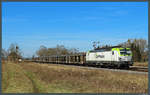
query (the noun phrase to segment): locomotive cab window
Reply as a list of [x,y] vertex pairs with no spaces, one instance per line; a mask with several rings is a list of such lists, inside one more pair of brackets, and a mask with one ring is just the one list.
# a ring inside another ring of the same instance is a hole
[[127,56],[125,55],[130,56],[131,54],[131,50],[129,49],[123,48],[125,49],[120,49],[120,54],[123,56]]
[[112,51],[112,55],[114,55],[114,51]]

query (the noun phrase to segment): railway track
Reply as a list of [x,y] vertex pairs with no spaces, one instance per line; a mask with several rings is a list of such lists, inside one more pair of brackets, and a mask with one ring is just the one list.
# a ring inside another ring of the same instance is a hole
[[129,70],[134,71],[144,72],[148,72],[148,67],[136,66],[131,66],[129,69]]
[[[96,66],[84,66],[80,64],[64,64],[50,63],[39,63],[42,64],[53,64],[62,65],[76,67],[83,68],[94,69],[105,70],[119,72],[125,72],[129,73],[142,74],[148,74],[148,67],[136,66],[130,66],[130,68],[126,69],[119,69],[109,68],[103,67],[103,68]],[[35,63],[37,63],[36,61]]]
[[144,68],[144,70],[142,67],[138,68],[132,67],[132,66],[128,69],[118,69],[110,68],[106,68],[92,67],[91,66],[85,67],[81,66],[81,68],[85,68],[94,69],[105,70],[119,72],[125,72],[129,73],[142,74],[148,74],[148,68]]

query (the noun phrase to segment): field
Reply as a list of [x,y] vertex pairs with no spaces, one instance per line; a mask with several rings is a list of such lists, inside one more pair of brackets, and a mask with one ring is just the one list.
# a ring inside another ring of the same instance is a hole
[[148,93],[148,75],[146,74],[134,74],[122,72],[117,72],[101,70],[84,68],[81,68],[77,66],[71,66],[52,64],[44,64],[28,63],[24,63],[18,64],[9,62],[7,63],[2,62],[2,93]]

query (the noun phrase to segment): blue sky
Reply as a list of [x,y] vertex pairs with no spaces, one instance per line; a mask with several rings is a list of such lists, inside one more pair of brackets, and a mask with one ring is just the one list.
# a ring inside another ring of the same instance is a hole
[[57,44],[64,45],[68,48],[77,48],[81,51],[86,51],[92,49],[92,41],[100,41],[100,44],[103,45],[107,44],[116,45],[122,42],[124,42],[129,38],[142,38],[148,40],[148,2],[10,2],[2,3],[2,47],[7,50],[11,43],[17,43],[26,57],[32,56],[41,45],[48,47],[55,47]]

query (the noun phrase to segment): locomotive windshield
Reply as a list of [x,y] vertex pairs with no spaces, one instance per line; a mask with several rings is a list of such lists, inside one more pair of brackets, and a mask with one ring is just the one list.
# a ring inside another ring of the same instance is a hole
[[131,54],[131,50],[128,48],[122,48],[124,49],[120,49],[120,54],[123,56],[130,56]]

